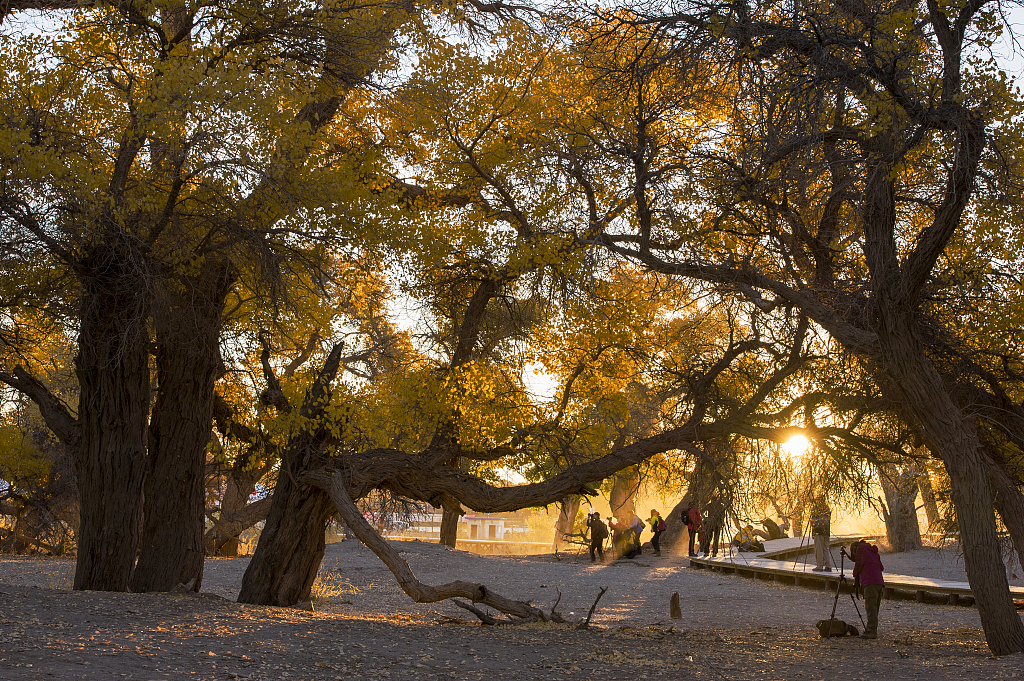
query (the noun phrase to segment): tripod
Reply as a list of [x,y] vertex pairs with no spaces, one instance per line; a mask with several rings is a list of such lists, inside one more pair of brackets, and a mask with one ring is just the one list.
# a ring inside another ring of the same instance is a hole
[[[841,561],[839,578],[837,584],[831,616],[830,616],[828,633],[826,638],[831,638],[831,629],[832,623],[835,619],[835,615],[842,586],[847,583],[844,570],[845,566],[845,558],[849,555],[846,551],[845,547],[841,547]],[[847,585],[849,590],[850,596],[863,627],[866,629],[866,625],[859,609],[852,589]]]

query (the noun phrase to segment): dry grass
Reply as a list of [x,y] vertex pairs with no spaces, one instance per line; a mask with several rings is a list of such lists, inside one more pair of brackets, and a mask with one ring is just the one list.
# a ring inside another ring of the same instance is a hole
[[360,593],[360,589],[352,584],[348,578],[343,578],[340,572],[335,569],[322,569],[321,569],[311,589],[311,598],[316,601],[326,602],[332,600],[340,600],[341,595],[354,595]]

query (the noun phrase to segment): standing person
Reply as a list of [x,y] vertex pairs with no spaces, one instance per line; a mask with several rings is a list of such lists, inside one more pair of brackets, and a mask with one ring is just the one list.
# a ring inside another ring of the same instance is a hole
[[688,531],[688,557],[695,557],[695,542],[698,528],[700,527],[703,520],[702,514],[698,506],[690,506],[683,512],[683,519]]
[[588,515],[587,526],[590,531],[590,558],[592,563],[595,562],[595,550],[602,563],[604,559],[603,552],[603,543],[608,534],[607,528],[601,519],[599,514],[595,511]]
[[655,556],[661,556],[660,545],[660,537],[666,528],[665,523],[656,509],[651,509],[651,516],[648,521],[651,527],[653,534],[651,541]]
[[623,549],[623,524],[613,515],[608,516],[608,526],[611,532],[611,539],[612,559],[614,560],[621,556],[625,553]]
[[865,606],[867,613],[867,622],[863,638],[873,639],[877,638],[878,616],[882,595],[884,589],[883,566],[879,556],[878,547],[862,540],[853,544],[851,548],[851,553],[855,563],[854,572],[854,579],[855,585],[859,584],[863,587]]
[[700,547],[701,552],[706,558],[709,554],[713,557],[717,556],[722,529],[725,517],[725,508],[721,501],[718,497],[713,497],[709,504],[707,515],[703,522],[702,535],[702,541]]
[[821,572],[832,572],[829,550],[831,511],[825,500],[824,496],[818,496],[812,510],[812,515],[810,521],[814,543],[816,566],[812,571]]

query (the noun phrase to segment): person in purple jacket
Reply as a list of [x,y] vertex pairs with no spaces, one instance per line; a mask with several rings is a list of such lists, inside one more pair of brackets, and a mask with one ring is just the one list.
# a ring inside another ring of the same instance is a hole
[[867,614],[867,621],[863,638],[873,639],[877,638],[878,616],[884,586],[883,567],[877,547],[862,540],[851,545],[851,554],[855,562],[854,573],[854,583],[862,586]]

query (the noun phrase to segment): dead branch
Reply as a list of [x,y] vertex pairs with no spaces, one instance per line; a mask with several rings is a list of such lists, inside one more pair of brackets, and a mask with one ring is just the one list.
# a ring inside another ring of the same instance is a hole
[[591,619],[596,609],[598,603],[606,592],[609,587],[602,587],[599,593],[591,607],[585,620],[577,625],[578,628],[584,629],[589,627]]
[[[369,525],[350,497],[342,475],[338,473],[330,474],[323,470],[304,476],[305,481],[315,485],[326,491],[346,525],[361,542],[382,560],[396,578],[404,592],[417,603],[429,603],[449,599],[464,598],[474,603],[482,603],[494,609],[512,616],[514,622],[550,621],[565,622],[554,613],[550,618],[541,610],[532,606],[528,602],[512,600],[491,591],[483,585],[464,581],[456,581],[438,586],[425,585],[416,578],[407,562],[400,556],[398,552]],[[475,608],[471,610],[485,623],[490,618],[496,625],[497,620],[484,616]]]

